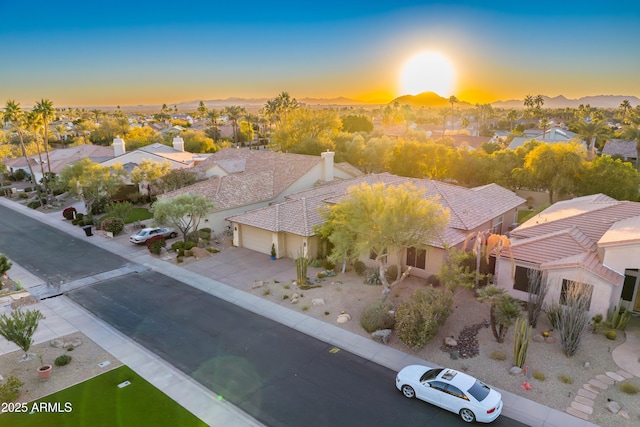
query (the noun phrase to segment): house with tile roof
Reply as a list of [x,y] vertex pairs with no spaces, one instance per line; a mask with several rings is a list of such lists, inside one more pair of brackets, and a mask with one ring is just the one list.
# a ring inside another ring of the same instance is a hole
[[[284,200],[286,196],[292,193],[312,188],[320,183],[344,180],[363,175],[358,169],[347,163],[334,163],[334,152],[326,152],[319,156],[272,152],[267,150],[253,150],[242,148],[225,148],[213,154],[194,168],[203,180],[179,190],[163,194],[160,198],[170,198],[185,192],[207,197],[214,202],[215,210],[200,225],[211,228],[216,232],[221,232],[232,225],[225,218],[241,213],[261,208]],[[271,242],[266,249],[270,251]]]
[[603,155],[608,155],[612,157],[620,158],[624,161],[631,162],[635,164],[637,156],[636,142],[632,140],[616,139],[611,139],[605,143],[602,152]]
[[126,145],[124,140],[116,136],[111,147],[114,152],[115,156],[108,160],[101,162],[103,166],[111,166],[117,163],[122,164],[128,171],[145,160],[149,160],[161,163],[166,161],[169,162],[171,169],[177,169],[190,168],[205,160],[210,154],[189,153],[184,150],[184,140],[180,137],[173,138],[173,145],[169,146],[159,143],[155,143],[141,147],[130,152],[126,151]]
[[583,140],[582,142],[576,133],[557,127],[551,127],[543,131],[542,129],[531,129],[525,130],[524,136],[515,137],[511,142],[508,148],[514,150],[523,145],[532,139],[551,144],[560,143],[568,143],[574,140],[581,142],[586,147]]
[[640,312],[640,295],[638,291],[640,278],[640,202],[618,201],[602,194],[596,194],[556,203],[516,228],[511,233],[512,251],[516,266],[515,277],[511,275],[511,260],[502,257],[496,261],[496,282],[513,296],[526,301],[528,297],[527,287],[529,270],[541,271],[549,287],[546,303],[561,303],[571,282],[586,283],[591,293],[590,315],[601,314],[606,317],[607,311],[620,304],[636,312]]
[[[450,219],[447,226],[436,240],[425,243],[426,249],[405,248],[402,254],[402,267],[413,266],[412,275],[424,277],[439,273],[442,263],[446,256],[446,247],[462,248],[465,239],[471,233],[491,229],[497,233],[505,234],[516,220],[516,209],[527,202],[512,192],[495,184],[472,188],[465,188],[433,180],[407,178],[385,173],[361,176],[352,179],[329,183],[307,190],[289,194],[283,202],[232,216],[227,218],[233,224],[234,244],[268,254],[272,244],[276,247],[277,257],[295,257],[301,248],[310,258],[317,257],[321,243],[313,228],[323,222],[319,214],[319,207],[339,203],[351,187],[364,183],[371,185],[378,183],[393,186],[409,183],[424,191],[425,198],[435,197],[449,213]],[[393,264],[397,261],[390,255],[388,261]]]
[[[99,163],[106,161],[114,157],[114,148],[95,145],[81,145],[73,147],[49,150],[50,169],[52,173],[59,174],[66,166],[74,163],[84,158],[88,158],[93,161]],[[29,168],[24,156],[5,160],[4,163],[11,172],[22,169],[29,174]],[[29,162],[33,169],[37,183],[42,179],[42,174],[40,166],[40,159],[37,154],[28,156]],[[46,153],[42,152],[41,157],[43,162],[47,161]],[[49,170],[48,166],[45,163],[44,167],[45,173]]]

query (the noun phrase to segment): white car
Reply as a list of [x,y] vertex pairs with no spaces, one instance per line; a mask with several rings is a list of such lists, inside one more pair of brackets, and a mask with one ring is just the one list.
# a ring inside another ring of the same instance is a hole
[[475,421],[486,423],[492,422],[500,415],[503,405],[501,394],[470,375],[447,368],[435,368],[419,365],[411,365],[402,369],[396,376],[396,387],[408,398],[417,398],[460,415],[465,422],[471,423]]
[[149,241],[155,240],[161,238],[173,238],[177,236],[176,231],[172,228],[165,228],[156,227],[152,228],[145,228],[141,230],[137,233],[130,236],[130,242],[136,244],[145,244]]

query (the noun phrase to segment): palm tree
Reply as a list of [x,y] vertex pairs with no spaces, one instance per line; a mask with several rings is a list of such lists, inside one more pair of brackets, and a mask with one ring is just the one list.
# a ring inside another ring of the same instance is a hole
[[543,131],[543,140],[545,139],[546,131],[546,130],[549,125],[549,120],[545,117],[540,120],[540,125]]
[[531,112],[534,108],[535,103],[534,101],[534,97],[530,95],[526,95],[524,99],[524,103],[525,111],[531,113]]
[[593,152],[595,148],[595,141],[599,138],[608,135],[608,127],[605,122],[597,120],[592,120],[588,122],[583,119],[576,124],[576,132],[580,137],[584,139],[586,145],[589,158],[593,158]]
[[[45,192],[45,196],[48,201],[48,195],[47,176],[44,169],[44,164],[41,153],[39,141],[40,139],[40,130],[42,126],[43,122],[42,116],[34,109],[26,114],[26,129],[30,131],[33,134],[38,156],[38,162],[40,166],[42,178],[41,181],[44,187]],[[38,191],[38,199],[42,207],[44,205]]]
[[244,107],[236,106],[229,106],[224,109],[225,113],[229,118],[232,122],[232,126],[234,139],[234,144],[237,144],[237,138],[238,122],[237,122],[239,118],[246,114],[246,110]]
[[67,130],[65,126],[62,124],[60,124],[55,127],[55,130],[58,136],[58,140],[59,140],[61,144],[63,142],[63,138],[66,134]]
[[31,175],[31,181],[34,187],[37,188],[34,174],[31,165],[30,160],[27,155],[24,143],[24,132],[26,125],[25,115],[19,104],[12,100],[8,100],[6,104],[4,113],[3,114],[3,122],[10,124],[12,128],[18,135],[23,156],[25,159]]
[[218,129],[218,122],[217,122],[220,117],[220,113],[217,109],[213,109],[207,113],[207,117],[211,120],[212,124],[213,132],[213,136],[214,144],[217,143]]
[[626,98],[625,100],[623,100],[619,107],[622,117],[622,123],[625,123],[626,114],[632,109],[632,107],[630,103]]
[[495,315],[498,326],[498,332],[497,343],[503,343],[509,329],[516,321],[516,320],[522,316],[522,309],[519,301],[512,297],[507,295],[506,295],[499,299],[495,307]]
[[454,96],[450,96],[449,101],[451,104],[451,132],[453,135],[454,127],[454,103],[459,102],[457,98]]
[[34,111],[40,115],[42,119],[44,131],[44,147],[46,155],[47,167],[50,176],[51,174],[51,168],[48,148],[49,142],[48,136],[49,124],[49,120],[55,116],[55,111],[53,107],[53,103],[47,99],[40,99],[42,100],[35,105]]

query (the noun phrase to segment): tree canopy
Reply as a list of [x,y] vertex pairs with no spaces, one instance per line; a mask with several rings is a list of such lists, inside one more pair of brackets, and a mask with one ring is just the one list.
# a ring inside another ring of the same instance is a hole
[[[328,239],[335,247],[331,255],[334,259],[360,257],[374,253],[387,294],[391,287],[400,280],[402,251],[409,247],[424,248],[435,241],[448,222],[449,215],[435,199],[425,197],[424,191],[411,184],[404,184],[396,186],[386,186],[382,182],[373,185],[363,184],[350,188],[344,200],[321,210],[320,215],[326,222],[316,231],[322,236]],[[393,284],[389,285],[385,278],[386,256],[395,251],[398,270],[398,276]]]
[[60,174],[60,182],[63,187],[67,188],[70,193],[77,195],[83,198],[87,212],[98,213],[94,212],[98,205],[97,202],[104,201],[105,206],[108,200],[117,190],[123,183],[125,173],[121,164],[116,164],[110,167],[101,165],[92,161],[88,158],[85,158],[73,164],[66,167]]
[[153,204],[154,221],[160,224],[173,226],[181,231],[185,242],[189,233],[198,229],[201,220],[212,211],[216,208],[210,199],[203,196],[194,195],[190,193],[184,193],[172,198],[160,199]]

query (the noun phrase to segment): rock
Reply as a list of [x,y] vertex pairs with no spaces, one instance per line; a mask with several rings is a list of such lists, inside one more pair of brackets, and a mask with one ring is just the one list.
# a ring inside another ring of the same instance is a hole
[[626,411],[622,410],[618,412],[618,414],[619,416],[626,420],[630,420],[630,416],[629,415]]
[[586,361],[588,362],[585,362],[583,366],[584,368],[584,369],[588,370],[590,367],[590,362]]
[[548,337],[543,340],[547,343],[557,343],[558,341],[556,337],[550,336]]
[[35,304],[39,302],[36,298],[31,295],[26,294],[29,296],[25,296],[13,301],[11,304],[11,309],[16,309],[23,306]]
[[320,298],[315,298],[313,299],[312,300],[312,305],[315,306],[324,306],[325,304],[325,303],[324,299]]
[[298,299],[300,298],[300,294],[299,294],[295,292],[289,297],[292,299]]
[[616,414],[621,410],[620,404],[615,401],[609,401],[605,406],[611,413]]
[[261,281],[255,281],[253,285],[252,284],[252,289],[256,289],[261,287],[264,286],[264,281],[260,280]]
[[465,326],[456,339],[452,337],[447,337],[453,340],[451,343],[456,345],[450,345],[445,342],[440,348],[441,350],[450,354],[455,350],[460,358],[469,358],[477,356],[479,353],[479,344],[477,338],[478,331],[484,327],[484,322],[470,326]]
[[54,348],[64,348],[64,341],[60,339],[54,339],[50,341],[50,346]]
[[337,323],[338,323],[342,324],[348,322],[350,319],[351,321],[351,316],[345,313],[341,314],[337,317]]
[[191,251],[193,255],[196,260],[203,259],[211,257],[212,254],[205,249],[204,248],[196,247],[192,247]]
[[510,376],[511,375],[518,375],[522,374],[522,368],[515,366],[514,366],[509,369]]
[[534,335],[532,339],[535,342],[544,342],[545,340],[543,336],[539,334],[535,335]]
[[76,348],[82,345],[82,340],[79,338],[77,338],[67,343],[65,343],[64,348],[68,348],[71,347]]
[[299,300],[299,298],[297,297],[291,297],[290,299],[290,303],[293,304],[297,304]]
[[444,340],[444,345],[447,345],[453,347],[457,346],[457,342],[452,336],[450,337],[445,337]]
[[381,343],[387,344],[390,334],[391,336],[392,330],[390,329],[384,329],[380,330],[376,330],[371,334],[374,339],[383,342]]

